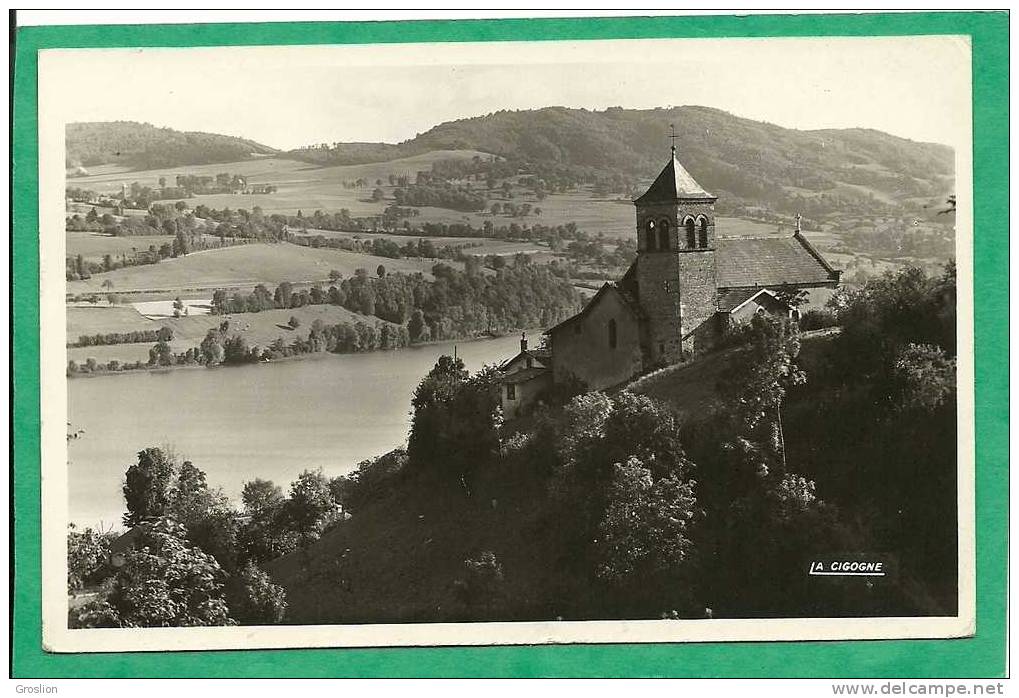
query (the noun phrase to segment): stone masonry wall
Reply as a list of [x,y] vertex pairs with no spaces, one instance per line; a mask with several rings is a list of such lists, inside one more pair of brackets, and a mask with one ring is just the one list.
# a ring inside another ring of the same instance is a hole
[[[602,296],[595,307],[591,308],[584,316],[552,332],[551,337],[554,379],[557,384],[566,381],[571,374],[581,380],[593,391],[613,386],[628,380],[643,370],[639,325],[632,313],[623,303],[616,292],[609,292]],[[616,348],[610,348],[608,338],[608,324],[613,318],[616,322]]]

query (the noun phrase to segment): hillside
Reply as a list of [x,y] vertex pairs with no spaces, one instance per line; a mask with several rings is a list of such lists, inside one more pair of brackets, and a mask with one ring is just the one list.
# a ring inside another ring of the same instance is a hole
[[[274,244],[255,243],[245,245],[206,250],[182,257],[167,259],[156,265],[134,266],[122,268],[81,281],[67,282],[67,294],[105,293],[103,283],[109,281],[117,293],[156,291],[165,293],[204,290],[211,291],[220,288],[249,288],[259,283],[276,284],[281,282],[308,283],[325,281],[332,269],[350,277],[359,268],[374,270],[382,263],[388,270],[429,275],[435,260],[407,259],[392,259],[334,249],[315,249],[287,243]],[[147,244],[147,237],[141,237],[141,244]]]
[[109,122],[68,123],[66,130],[66,167],[72,168],[111,164],[138,170],[181,166],[231,162],[274,153],[274,149],[246,139],[203,132],[183,132],[168,128],[160,128],[147,123],[117,121]]
[[943,145],[916,142],[869,129],[801,131],[739,117],[714,108],[686,106],[668,109],[636,110],[611,108],[601,112],[557,107],[520,111],[502,111],[484,116],[443,123],[402,144],[335,144],[327,149],[320,146],[291,151],[290,156],[319,164],[347,164],[404,157],[437,149],[473,149],[520,161],[568,167],[591,176],[628,176],[638,185],[646,182],[659,170],[668,145],[668,124],[676,124],[679,157],[700,183],[730,204],[740,202],[766,206],[777,211],[800,211],[809,216],[834,209],[888,210],[923,199],[937,199],[953,190],[953,150]]

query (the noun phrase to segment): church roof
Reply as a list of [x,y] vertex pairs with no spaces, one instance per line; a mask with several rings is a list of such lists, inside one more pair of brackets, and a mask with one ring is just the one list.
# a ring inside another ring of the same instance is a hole
[[678,162],[674,149],[669,163],[668,163],[645,193],[634,201],[637,203],[665,202],[680,199],[715,199],[716,197],[703,189],[683,166]]
[[643,317],[642,311],[636,298],[631,294],[630,289],[621,288],[619,283],[605,283],[594,296],[590,298],[581,311],[545,331],[543,334],[549,335],[583,317],[595,307],[604,295],[608,293],[615,293],[620,299],[624,307],[631,311],[638,319]]
[[786,285],[818,286],[838,283],[840,272],[831,267],[802,235],[795,234],[787,237],[745,238],[717,238],[716,243],[717,286],[721,289],[768,287],[774,288]]

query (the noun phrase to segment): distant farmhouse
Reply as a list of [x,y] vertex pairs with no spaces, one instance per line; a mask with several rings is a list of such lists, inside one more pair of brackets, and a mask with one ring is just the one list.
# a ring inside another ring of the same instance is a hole
[[787,237],[716,238],[714,204],[718,198],[702,188],[677,160],[674,145],[671,159],[646,192],[635,200],[638,256],[619,282],[605,284],[580,312],[546,331],[546,342],[540,350],[528,349],[526,338],[522,338],[520,353],[502,364],[502,402],[505,415],[510,419],[552,384],[579,378],[591,390],[615,386],[653,368],[675,363],[712,347],[730,325],[748,320],[756,313],[795,315],[796,310],[782,299],[787,293],[806,289],[838,286],[840,275],[802,235],[798,216],[795,232]]

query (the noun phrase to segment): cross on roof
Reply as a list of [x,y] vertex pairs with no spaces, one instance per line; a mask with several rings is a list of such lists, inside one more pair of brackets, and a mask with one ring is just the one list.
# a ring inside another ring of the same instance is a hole
[[675,139],[676,140],[678,136],[676,134],[674,124],[670,124],[670,128],[671,132],[670,137],[672,143],[671,148],[673,155],[676,151]]

